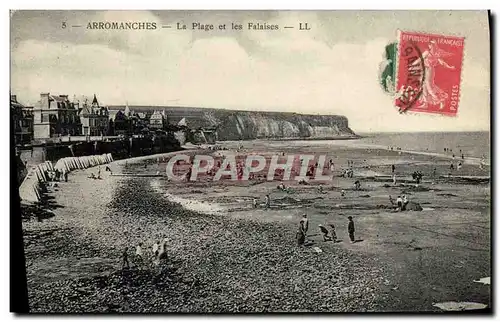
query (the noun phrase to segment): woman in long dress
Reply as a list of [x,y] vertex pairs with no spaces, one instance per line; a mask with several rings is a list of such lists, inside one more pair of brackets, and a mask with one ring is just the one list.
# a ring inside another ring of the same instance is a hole
[[[455,67],[448,64],[442,59],[446,57],[453,55],[439,48],[433,39],[429,44],[428,49],[421,55],[424,61],[425,73],[425,77],[422,86],[422,92],[419,101],[419,107],[429,107],[429,105],[439,105],[442,110],[444,107],[444,103],[448,96],[446,92],[436,85],[434,81],[436,68],[438,66],[442,66],[448,69],[455,69]],[[417,60],[411,65],[418,65],[421,60]]]

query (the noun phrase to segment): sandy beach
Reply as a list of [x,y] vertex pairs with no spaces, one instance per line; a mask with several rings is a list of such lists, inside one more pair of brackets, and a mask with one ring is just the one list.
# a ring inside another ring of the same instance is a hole
[[[303,186],[293,181],[283,183],[292,189],[288,193],[275,189],[279,182],[235,181],[211,182],[207,176],[196,182],[169,182],[164,175],[166,162],[171,155],[156,156],[111,163],[114,175],[105,172],[102,181],[87,178],[94,169],[72,172],[67,183],[63,182],[48,194],[55,201],[54,217],[42,221],[32,220],[23,222],[30,308],[35,312],[175,312],[378,311],[440,311],[432,304],[449,301],[466,301],[490,304],[490,287],[473,281],[490,275],[490,187],[488,182],[465,181],[459,177],[489,177],[489,166],[481,170],[474,160],[466,160],[460,172],[448,177],[450,160],[447,156],[342,145],[325,145],[310,143],[295,147],[283,142],[245,141],[241,154],[326,153],[334,160],[336,167],[334,181],[322,184],[323,192],[319,191],[315,182]],[[132,255],[136,245],[141,242],[149,255],[152,243],[167,238],[168,265],[161,271],[147,263],[137,270]],[[403,193],[423,207],[422,211],[395,212],[390,209],[389,196],[395,197]],[[298,220],[306,212],[310,220],[308,238],[315,244],[310,247],[297,247],[295,239]],[[323,242],[317,227],[328,222],[336,225],[339,242]],[[348,243],[347,216],[354,216],[357,243]],[[265,194],[271,195],[271,209],[252,208],[253,197],[262,202]],[[121,254],[128,246],[133,269],[121,271]],[[354,179],[338,177],[348,160],[354,161]],[[417,187],[412,182],[411,173],[416,170],[424,172],[423,182]],[[398,183],[394,186],[390,177],[392,164],[396,165]],[[353,180],[361,180],[361,190],[353,189]],[[226,146],[233,152],[239,143],[227,142]],[[189,150],[188,154],[212,152]],[[430,175],[435,167],[438,175]],[[142,177],[133,174],[151,174]]]

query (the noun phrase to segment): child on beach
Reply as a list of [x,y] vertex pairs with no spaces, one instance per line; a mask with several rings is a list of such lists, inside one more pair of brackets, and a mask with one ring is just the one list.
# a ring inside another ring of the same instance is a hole
[[355,241],[355,235],[354,237],[355,229],[353,219],[353,217],[352,216],[348,216],[348,221],[349,219],[348,226],[348,232],[351,243],[354,243]]
[[402,196],[398,196],[396,200],[397,204],[397,209],[398,211],[402,211],[403,201],[401,197]]
[[337,238],[336,232],[334,224],[331,224],[329,225],[331,229],[331,236],[333,241],[335,242]]
[[320,230],[321,234],[322,232],[324,242],[329,241],[333,240],[332,239],[329,235],[329,232],[323,225],[319,224],[318,226]]
[[409,202],[405,194],[404,196],[403,194],[402,199],[402,206],[401,210],[403,211],[406,210],[406,206],[408,203]]

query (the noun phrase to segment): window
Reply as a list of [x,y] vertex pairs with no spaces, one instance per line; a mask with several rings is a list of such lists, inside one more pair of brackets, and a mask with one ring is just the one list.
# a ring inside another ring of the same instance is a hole
[[49,121],[49,115],[45,114],[42,114],[42,123],[48,123]]

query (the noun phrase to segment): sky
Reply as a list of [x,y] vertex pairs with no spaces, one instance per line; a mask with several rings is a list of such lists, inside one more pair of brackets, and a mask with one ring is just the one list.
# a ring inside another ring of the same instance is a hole
[[[159,105],[204,107],[264,111],[284,111],[308,114],[343,115],[348,118],[350,127],[356,132],[403,131],[463,131],[490,130],[490,59],[488,15],[485,11],[192,11],[17,11],[11,14],[11,93],[17,95],[19,101],[28,105],[36,105],[42,91],[57,94],[97,96],[102,103],[109,105]],[[421,114],[400,115],[393,106],[393,99],[382,90],[378,80],[380,65],[384,59],[384,46],[396,40],[398,29],[465,37],[460,103],[458,117]],[[89,21],[156,22],[159,28],[155,30],[89,30],[85,28]],[[278,31],[246,30],[247,22],[277,24],[281,27]],[[226,30],[190,30],[191,22],[215,25],[226,24]],[[298,31],[298,22],[307,22],[311,31]],[[240,31],[230,29],[231,22],[243,24],[244,29]],[[176,30],[177,22],[188,24],[188,30]],[[283,26],[296,26],[288,30]],[[62,28],[62,21],[69,27]]]

